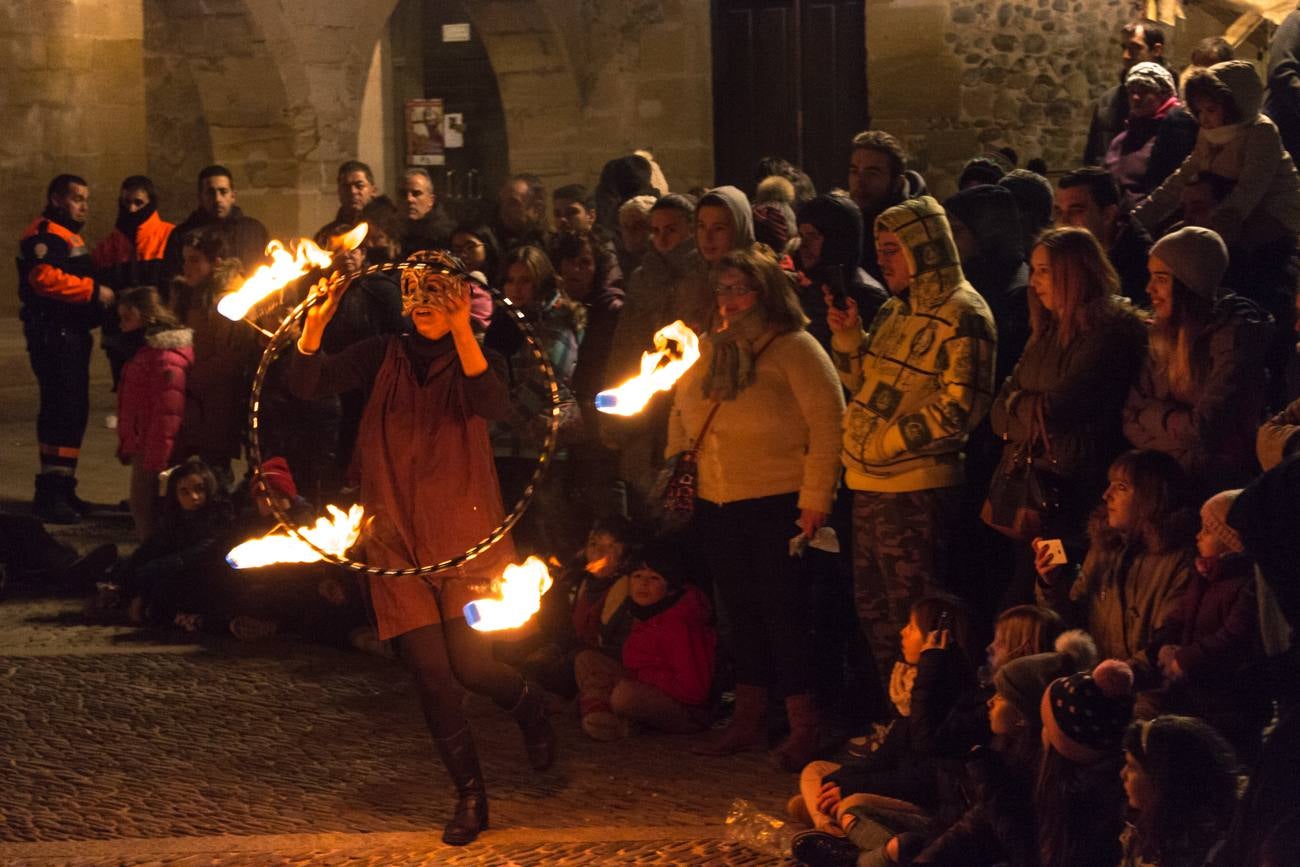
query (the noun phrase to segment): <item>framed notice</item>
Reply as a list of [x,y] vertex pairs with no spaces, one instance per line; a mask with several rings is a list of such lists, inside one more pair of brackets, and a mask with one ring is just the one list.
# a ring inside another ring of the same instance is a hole
[[444,119],[444,101],[440,98],[407,100],[405,104],[407,165],[416,166],[436,166],[445,164]]

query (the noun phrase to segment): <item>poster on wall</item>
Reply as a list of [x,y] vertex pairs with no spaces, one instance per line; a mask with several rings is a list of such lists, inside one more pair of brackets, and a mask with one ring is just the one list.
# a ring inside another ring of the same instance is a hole
[[444,120],[444,100],[440,98],[412,99],[406,101],[406,124],[407,164],[414,166],[437,166],[445,164]]

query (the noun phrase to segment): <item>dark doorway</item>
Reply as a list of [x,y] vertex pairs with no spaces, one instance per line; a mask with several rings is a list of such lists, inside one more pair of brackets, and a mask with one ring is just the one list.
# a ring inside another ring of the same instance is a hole
[[752,191],[754,166],[765,155],[781,156],[800,166],[812,178],[819,191],[844,185],[850,139],[857,132],[868,128],[864,0],[713,0],[714,125],[716,180]]
[[[460,113],[464,119],[463,146],[445,151],[445,166],[425,166],[433,177],[442,204],[459,220],[481,219],[481,199],[494,197],[509,172],[508,151],[504,114],[494,72],[485,47],[463,3],[450,0],[400,0],[389,21],[389,32],[394,80],[392,96],[394,115],[398,120],[398,165],[405,169],[405,100],[415,98],[443,98],[446,114]],[[452,40],[443,37],[445,24],[460,32]],[[464,25],[469,25],[467,40]]]

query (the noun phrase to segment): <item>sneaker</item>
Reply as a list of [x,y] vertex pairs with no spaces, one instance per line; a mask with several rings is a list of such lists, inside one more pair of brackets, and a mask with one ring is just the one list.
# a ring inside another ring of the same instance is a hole
[[105,416],[103,423],[105,428],[111,430],[116,430],[118,426],[118,416],[115,414],[110,414]]
[[596,709],[583,714],[581,724],[585,733],[594,740],[605,742],[615,741],[627,736],[628,732],[628,723],[607,709]]

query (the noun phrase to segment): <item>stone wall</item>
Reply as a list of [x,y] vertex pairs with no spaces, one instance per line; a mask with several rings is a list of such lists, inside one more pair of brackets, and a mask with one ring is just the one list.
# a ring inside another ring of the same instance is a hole
[[11,316],[17,309],[16,273],[11,259],[22,231],[43,208],[48,180],[65,171],[83,176],[92,184],[91,215],[83,235],[91,243],[107,234],[115,219],[117,186],[124,177],[144,171],[144,75],[141,57],[141,0],[10,0],[0,4],[0,68],[4,69],[4,84],[0,88],[0,179],[0,239],[7,253],[0,271],[0,315]]

